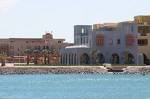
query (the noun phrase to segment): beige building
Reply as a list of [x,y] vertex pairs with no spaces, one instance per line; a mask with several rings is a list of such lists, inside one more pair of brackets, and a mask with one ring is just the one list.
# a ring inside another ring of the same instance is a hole
[[138,39],[138,49],[139,53],[145,57],[143,57],[144,63],[145,64],[150,64],[150,16],[136,16],[135,19],[136,24],[137,22],[138,28],[137,26],[138,30],[138,34],[139,32]]
[[50,33],[45,33],[42,38],[12,38],[4,39],[0,39],[0,53],[5,53],[9,56],[25,56],[25,50],[29,48],[30,49],[35,49],[50,48],[54,48],[59,51],[59,49],[65,47],[69,45],[71,45],[71,43],[67,43],[63,42],[66,40],[64,39],[56,39],[52,37],[54,36]]

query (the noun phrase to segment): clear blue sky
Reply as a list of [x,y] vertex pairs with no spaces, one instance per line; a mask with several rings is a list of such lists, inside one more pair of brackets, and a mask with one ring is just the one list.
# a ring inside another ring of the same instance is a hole
[[55,38],[64,38],[69,42],[73,42],[73,27],[74,25],[83,24],[90,24],[108,22],[116,22],[120,21],[133,20],[133,17],[137,15],[149,15],[150,13],[150,0],[0,0],[0,38],[17,37],[35,37],[33,38],[40,37],[46,31],[53,31],[53,34]]

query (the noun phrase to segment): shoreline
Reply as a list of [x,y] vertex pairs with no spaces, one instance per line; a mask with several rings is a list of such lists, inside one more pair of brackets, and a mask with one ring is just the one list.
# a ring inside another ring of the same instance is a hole
[[80,74],[87,73],[85,74],[101,73],[106,73],[107,71],[107,70],[101,67],[90,67],[84,66],[86,67],[82,66],[82,67],[77,66],[79,67],[75,66],[70,67],[64,66],[16,66],[14,67],[0,67],[0,75],[4,75],[15,74]]
[[141,74],[145,74],[150,73],[150,66],[128,66],[125,68],[123,68],[123,72],[108,72],[108,71],[107,67],[101,66],[11,66],[13,67],[3,66],[5,67],[0,67],[0,75],[4,75],[21,74],[100,74],[115,73],[132,74],[140,73]]

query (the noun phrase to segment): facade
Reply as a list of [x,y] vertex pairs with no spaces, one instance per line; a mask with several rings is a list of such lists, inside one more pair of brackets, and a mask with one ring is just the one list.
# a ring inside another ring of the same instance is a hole
[[[16,62],[20,61],[20,57],[21,58],[23,63],[27,57],[22,57],[26,55],[25,50],[28,49],[56,49],[56,53],[52,56],[56,56],[54,57],[49,57],[50,61],[49,63],[55,63],[59,64],[60,63],[66,65],[71,65],[98,64],[108,63],[117,64],[145,64],[150,65],[150,16],[135,16],[133,21],[127,21],[116,23],[92,24],[94,25],[75,25],[74,28],[74,44],[68,43],[64,43],[65,39],[54,39],[52,34],[51,33],[47,33],[40,38],[16,38],[0,39],[0,54],[5,53],[8,57],[9,55],[8,60],[12,61],[12,59],[16,58]],[[39,55],[39,59],[43,60],[43,56]]]
[[[89,60],[90,59],[88,54],[89,54],[91,50],[90,51],[92,44],[92,26],[90,25],[77,25],[75,26],[74,27],[74,46],[70,46],[62,49],[60,50],[61,56],[61,64],[69,65],[70,64],[83,64],[81,63],[85,64],[84,63],[88,64],[90,63]],[[83,53],[83,58],[86,58],[86,60],[82,59],[84,60],[80,59],[80,58]]]
[[41,49],[45,49],[43,48],[50,49],[52,48],[55,49],[58,53],[60,49],[65,47],[71,45],[71,43],[64,43],[65,39],[54,39],[52,34],[50,33],[45,33],[42,38],[12,38],[4,39],[0,39],[0,53],[4,53],[7,54],[8,58],[8,60],[12,61],[12,59],[16,61],[14,62],[25,62],[26,58],[26,55],[25,50],[28,49],[32,49],[34,50],[39,49],[37,50]]
[[76,64],[78,65],[83,64],[101,64],[105,63],[120,64],[150,64],[150,49],[149,51],[150,45],[150,34],[149,36],[150,30],[150,16],[136,16],[134,21],[128,21],[116,23],[106,23],[102,24],[86,25],[78,25],[74,26],[74,46],[70,46],[62,49],[60,50],[61,58],[61,64],[67,64],[65,65]]
[[139,53],[143,56],[143,63],[149,65],[150,63],[150,16],[136,16],[135,19],[135,21],[138,26],[138,34],[139,32],[138,37],[138,49]]
[[[94,40],[93,41],[94,43],[92,48],[96,49],[98,52],[96,58],[97,56],[98,60],[96,63],[104,63],[102,62],[117,64],[133,64],[137,63],[137,33],[136,29],[137,27],[135,23],[133,22],[121,22],[119,23],[114,23],[100,24],[100,26],[96,28],[95,27],[97,26],[94,26],[93,30],[94,38],[93,36]],[[103,61],[101,61],[101,58],[103,58]]]

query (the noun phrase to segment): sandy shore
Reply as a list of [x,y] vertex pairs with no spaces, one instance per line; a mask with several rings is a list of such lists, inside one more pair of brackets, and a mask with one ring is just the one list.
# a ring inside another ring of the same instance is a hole
[[[106,67],[102,66],[7,66],[5,67],[0,67],[0,73],[1,75],[16,74],[92,74],[97,73],[99,74],[104,73],[108,73],[108,69]],[[150,73],[150,66],[129,66],[125,68],[123,68],[123,72],[121,73]]]

